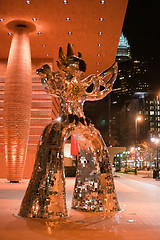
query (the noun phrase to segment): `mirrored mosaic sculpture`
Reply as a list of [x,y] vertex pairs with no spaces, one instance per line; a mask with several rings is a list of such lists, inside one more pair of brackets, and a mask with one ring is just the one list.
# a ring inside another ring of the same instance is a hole
[[[86,69],[86,65],[82,58],[81,53],[78,53],[78,57],[75,56],[69,43],[66,56],[61,47],[59,50],[59,60],[57,64],[59,68],[64,74],[59,72],[51,71],[51,68],[46,64],[36,71],[41,76],[42,84],[45,85],[46,91],[54,96],[59,97],[61,109],[60,119],[52,121],[45,129],[39,141],[35,163],[33,172],[20,209],[19,215],[24,217],[41,218],[51,218],[67,216],[65,188],[64,165],[64,145],[69,137],[73,136],[77,142],[79,150],[78,157],[78,165],[76,175],[76,181],[73,195],[72,208],[85,211],[101,212],[106,213],[120,210],[116,195],[111,169],[108,151],[101,135],[88,118],[85,117],[83,110],[83,105],[85,101],[94,101],[104,98],[111,90],[117,75],[117,64],[115,63],[108,69],[97,75],[93,74],[84,79],[84,73]],[[92,91],[88,92],[87,90],[92,84]]]

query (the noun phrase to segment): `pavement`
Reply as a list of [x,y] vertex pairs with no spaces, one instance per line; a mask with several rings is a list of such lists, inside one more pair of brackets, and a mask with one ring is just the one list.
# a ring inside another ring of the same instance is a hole
[[0,240],[61,240],[104,240],[102,239],[111,240],[160,240],[160,181],[156,181],[153,179],[137,175],[123,174],[117,174],[114,178],[117,195],[121,207],[121,211],[115,214],[106,215],[106,214],[80,212],[75,210],[71,209],[71,202],[75,179],[73,178],[66,178],[67,202],[69,217],[66,219],[52,221],[23,218],[17,216],[22,199],[29,180],[23,180],[22,183],[10,183],[5,179],[0,179]]

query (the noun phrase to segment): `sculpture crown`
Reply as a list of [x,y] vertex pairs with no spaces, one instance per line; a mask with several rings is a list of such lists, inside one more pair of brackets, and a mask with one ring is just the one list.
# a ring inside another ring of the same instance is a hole
[[63,51],[62,47],[59,48],[59,61],[57,61],[57,65],[60,70],[66,72],[70,72],[73,67],[75,70],[79,70],[83,72],[87,71],[86,70],[86,64],[84,60],[82,60],[82,55],[79,51],[78,54],[78,56],[75,56],[70,43],[68,43],[67,52],[66,56]]

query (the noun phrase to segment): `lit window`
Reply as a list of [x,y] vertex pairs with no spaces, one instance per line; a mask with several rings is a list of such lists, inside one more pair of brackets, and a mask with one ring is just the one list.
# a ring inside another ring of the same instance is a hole
[[154,115],[154,111],[150,111],[150,115]]

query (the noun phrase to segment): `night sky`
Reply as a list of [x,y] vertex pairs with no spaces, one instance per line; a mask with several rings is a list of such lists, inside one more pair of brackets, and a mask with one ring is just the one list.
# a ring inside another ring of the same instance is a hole
[[123,31],[127,38],[131,47],[131,53],[133,58],[135,57],[141,59],[145,59],[153,57],[157,61],[159,60],[160,50],[159,43],[160,45],[160,22],[159,18],[160,14],[160,1],[158,0],[129,0],[125,18],[123,27]]

